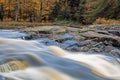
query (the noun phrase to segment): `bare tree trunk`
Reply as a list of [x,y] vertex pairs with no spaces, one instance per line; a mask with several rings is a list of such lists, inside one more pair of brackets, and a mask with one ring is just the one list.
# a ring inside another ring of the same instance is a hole
[[43,4],[42,0],[40,0],[40,22],[42,22],[42,4]]
[[2,16],[2,4],[0,2],[0,20],[3,21]]
[[20,2],[19,4],[20,1],[19,0],[15,0],[15,20],[17,23],[18,19],[19,12],[20,4],[19,6]]

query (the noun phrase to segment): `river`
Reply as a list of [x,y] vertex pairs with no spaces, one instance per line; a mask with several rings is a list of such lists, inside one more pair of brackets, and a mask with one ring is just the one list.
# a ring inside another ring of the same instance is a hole
[[7,30],[1,30],[0,33],[0,80],[120,80],[120,59],[115,57],[97,54],[86,54],[86,52],[72,52],[64,50],[56,46],[46,46],[36,40],[23,40],[28,34],[17,32],[19,31]]

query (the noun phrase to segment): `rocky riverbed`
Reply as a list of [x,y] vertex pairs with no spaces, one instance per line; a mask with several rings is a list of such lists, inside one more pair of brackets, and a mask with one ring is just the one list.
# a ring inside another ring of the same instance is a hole
[[56,45],[64,49],[71,51],[79,51],[91,53],[95,53],[97,54],[99,53],[108,55],[108,52],[110,56],[111,55],[115,56],[120,57],[120,26],[115,26],[108,28],[110,27],[104,27],[100,25],[90,25],[92,26],[84,27],[76,27],[60,26],[44,26],[36,27],[32,27],[21,29],[20,30],[21,32],[25,32],[29,34],[30,34],[32,39],[36,40],[41,43],[48,46],[52,45]]

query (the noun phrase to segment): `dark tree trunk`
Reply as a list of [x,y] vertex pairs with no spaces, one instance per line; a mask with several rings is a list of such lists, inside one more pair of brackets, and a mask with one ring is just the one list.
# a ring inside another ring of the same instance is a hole
[[3,21],[4,15],[4,5],[0,3],[0,20]]

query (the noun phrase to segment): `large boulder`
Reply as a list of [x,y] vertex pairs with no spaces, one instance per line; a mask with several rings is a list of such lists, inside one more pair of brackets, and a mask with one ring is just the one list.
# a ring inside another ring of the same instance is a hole
[[120,37],[114,35],[110,35],[102,34],[96,32],[90,31],[80,34],[87,39],[92,39],[97,38],[99,42],[100,41],[104,41],[111,42],[112,45],[116,47],[120,47]]

